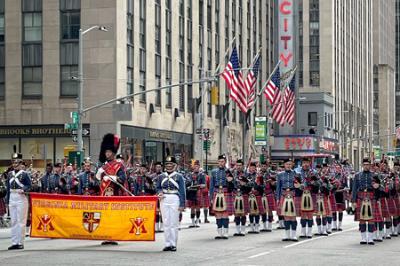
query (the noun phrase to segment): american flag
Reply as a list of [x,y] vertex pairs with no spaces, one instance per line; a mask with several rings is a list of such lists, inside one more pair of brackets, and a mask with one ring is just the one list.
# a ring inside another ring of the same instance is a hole
[[[279,91],[280,83],[280,75],[279,66],[272,76],[270,80],[266,86],[264,92],[265,95],[270,104],[272,105],[274,101],[275,93],[277,91]],[[278,90],[275,89],[278,88]]]
[[285,120],[289,125],[294,126],[295,116],[295,76],[293,76],[289,84],[285,89],[284,101],[285,105]]
[[259,55],[257,55],[257,58],[255,62],[251,68],[247,76],[245,83],[247,90],[248,96],[249,94],[247,105],[248,109],[251,109],[255,101],[256,97],[256,93],[255,86],[257,81],[260,63],[261,59]]
[[246,89],[244,85],[242,74],[240,68],[239,57],[235,46],[232,51],[230,59],[223,72],[222,75],[225,80],[228,87],[230,91],[230,98],[236,102],[242,112],[247,113],[247,94]]
[[282,94],[279,87],[276,87],[274,94],[273,104],[272,111],[272,117],[276,122],[282,126],[285,124],[285,116],[283,99]]

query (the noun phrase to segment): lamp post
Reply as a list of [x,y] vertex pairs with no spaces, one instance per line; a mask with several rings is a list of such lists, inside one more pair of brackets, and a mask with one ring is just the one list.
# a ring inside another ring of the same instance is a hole
[[77,135],[78,151],[82,152],[83,150],[83,125],[82,121],[83,111],[83,36],[87,33],[95,29],[106,32],[109,31],[105,28],[107,27],[95,25],[85,30],[80,29],[79,32],[79,54],[78,77],[79,86],[78,97],[78,118],[79,116],[78,122]]

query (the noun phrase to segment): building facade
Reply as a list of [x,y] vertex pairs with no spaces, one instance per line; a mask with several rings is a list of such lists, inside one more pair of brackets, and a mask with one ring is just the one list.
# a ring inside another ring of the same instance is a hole
[[[202,0],[198,1],[170,0],[122,0],[118,1],[62,0],[0,0],[0,154],[3,164],[7,163],[14,144],[27,159],[33,155],[38,164],[43,165],[45,159],[49,161],[58,161],[64,159],[64,148],[75,144],[63,126],[71,120],[70,113],[77,110],[78,78],[83,82],[84,109],[114,98],[193,80],[193,83],[143,94],[87,112],[83,118],[87,134],[84,139],[85,154],[97,159],[102,137],[105,133],[114,132],[120,135],[122,140],[121,153],[137,162],[161,161],[168,155],[176,155],[184,165],[192,158],[205,157],[197,131],[201,127],[210,129],[211,145],[208,157],[214,161],[219,153],[226,153],[233,157],[243,156],[243,147],[240,143],[243,135],[243,117],[233,103],[229,104],[229,97],[223,80],[199,83],[200,79],[222,71],[227,61],[226,53],[235,37],[242,67],[247,68],[260,48],[262,59],[258,89],[269,75],[274,65],[274,0]],[[78,77],[79,51],[79,28],[85,30],[94,25],[105,26],[108,32],[92,30],[83,36],[83,77]],[[219,88],[219,105],[211,105],[211,89],[214,85]],[[265,101],[259,101],[254,114],[265,115]],[[34,137],[24,133],[35,131],[44,133]]]
[[332,138],[339,147],[339,156],[347,158],[357,166],[363,156],[367,156],[372,147],[367,139],[372,135],[373,110],[372,106],[373,86],[373,1],[335,1],[301,0],[298,7],[298,82],[300,94],[309,93],[320,93],[321,98],[317,101],[321,103],[328,98],[333,98],[333,107],[326,104],[322,109],[321,104],[310,105],[310,101],[306,102],[308,113],[301,112],[303,100],[299,102],[299,108],[300,116],[306,116],[306,124],[298,123],[296,129],[297,133],[309,133],[311,128],[319,136]]

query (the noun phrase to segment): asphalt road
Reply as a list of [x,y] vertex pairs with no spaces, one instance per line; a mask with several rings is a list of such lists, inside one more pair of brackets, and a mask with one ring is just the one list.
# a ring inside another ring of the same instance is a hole
[[[400,257],[400,237],[387,240],[374,246],[363,246],[359,244],[360,237],[352,216],[344,216],[343,231],[335,233],[327,237],[315,237],[311,239],[297,242],[281,242],[285,231],[279,230],[274,230],[270,233],[262,233],[258,235],[248,235],[244,237],[231,237],[227,240],[213,240],[216,233],[216,227],[214,223],[208,224],[202,224],[200,228],[192,229],[187,229],[189,222],[188,212],[186,211],[179,236],[178,252],[162,252],[163,244],[163,234],[156,234],[156,242],[129,242],[121,243],[117,246],[101,246],[99,241],[65,240],[37,239],[27,238],[25,244],[25,251],[7,251],[10,241],[9,237],[10,233],[9,229],[0,229],[0,265],[147,265],[270,265],[387,265],[398,265]],[[232,235],[235,226],[231,223],[230,235]]]

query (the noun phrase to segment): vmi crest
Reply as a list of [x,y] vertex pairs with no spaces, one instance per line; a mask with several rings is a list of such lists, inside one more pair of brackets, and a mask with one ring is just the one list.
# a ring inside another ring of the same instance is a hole
[[44,232],[53,231],[54,231],[54,227],[51,221],[54,220],[52,219],[54,218],[49,215],[45,214],[41,216],[38,216],[39,222],[39,226],[38,224],[37,230],[40,230]]
[[83,225],[84,229],[90,233],[94,232],[98,227],[100,223],[101,213],[97,212],[84,212],[83,215]]
[[144,225],[145,225],[145,221],[143,218],[139,217],[135,218],[131,218],[130,220],[132,224],[132,227],[130,231],[129,232],[130,234],[134,233],[135,235],[146,234],[147,232],[147,231]]

